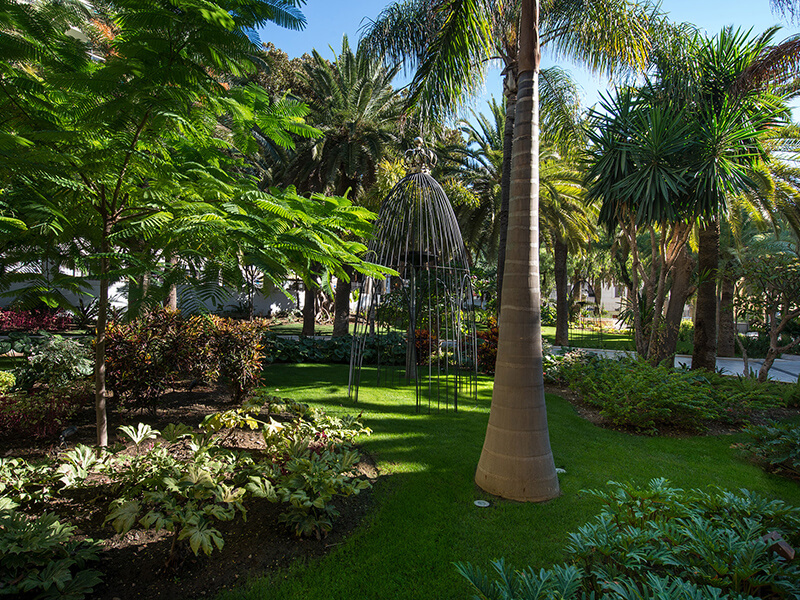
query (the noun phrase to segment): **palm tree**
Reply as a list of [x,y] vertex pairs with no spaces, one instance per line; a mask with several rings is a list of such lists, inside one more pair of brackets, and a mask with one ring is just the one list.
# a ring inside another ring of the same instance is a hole
[[[538,256],[538,173],[539,139],[538,80],[540,60],[539,2],[522,0],[519,15],[519,33],[517,57],[516,116],[511,164],[508,236],[498,350],[497,367],[489,425],[476,476],[477,484],[491,493],[519,500],[543,501],[559,494],[558,481],[550,448],[543,389]],[[480,81],[486,58],[493,57],[497,38],[492,25],[496,16],[515,12],[501,13],[499,5],[489,0],[468,3],[445,1],[407,0],[388,9],[388,17],[370,25],[367,37],[377,48],[399,57],[408,55],[412,63],[420,65],[412,83],[412,96],[433,118],[455,106]],[[614,23],[602,23],[612,12],[579,10],[588,4],[566,0],[547,5],[552,14],[566,15],[564,20],[553,19],[552,43],[558,50],[573,54],[576,50],[593,65],[616,64],[617,50],[643,64],[650,39],[646,25],[652,12],[624,3],[614,4],[629,18],[633,11],[638,18],[616,19]],[[587,22],[579,16],[594,16],[593,27],[570,26]],[[625,25],[634,23],[635,35]],[[416,14],[407,9],[418,7]],[[575,43],[580,39],[592,44]]]
[[[541,237],[555,257],[557,301],[557,319],[556,344],[568,345],[568,303],[567,254],[585,246],[594,236],[592,210],[583,200],[582,177],[569,157],[564,158],[550,145],[560,143],[558,136],[564,129],[557,120],[550,118],[553,114],[563,115],[569,111],[563,109],[563,94],[553,88],[553,81],[565,81],[558,77],[550,77],[545,87],[550,93],[541,103],[543,116],[542,138],[546,145],[541,157],[540,182],[540,209],[539,213]],[[455,210],[465,241],[488,262],[496,259],[500,248],[502,211],[501,197],[504,132],[506,117],[505,107],[493,99],[490,103],[491,117],[473,112],[473,122],[461,121],[461,130],[466,136],[466,146],[454,146],[446,149],[446,155],[455,166],[443,171],[444,175],[458,178],[477,198],[477,203],[457,205]],[[554,68],[543,71],[551,75]]]
[[[412,83],[412,101],[416,100],[423,115],[435,120],[449,113],[482,85],[486,67],[493,58],[502,61],[506,102],[499,228],[500,236],[498,259],[498,307],[501,307],[510,187],[511,160],[517,90],[520,1],[509,3],[490,0],[464,4],[445,0],[399,0],[383,10],[377,19],[364,26],[362,42],[374,52],[393,62],[402,62],[409,68],[419,67]],[[673,32],[655,8],[647,3],[631,4],[625,1],[587,2],[580,0],[552,0],[542,4],[542,15],[540,45],[552,50],[555,55],[571,56],[595,72],[608,75],[625,74],[643,66],[653,33],[667,37]],[[575,127],[578,102],[572,93],[551,104],[559,109],[548,114],[542,109],[542,122],[560,122],[561,126],[545,129],[561,143],[571,145],[579,129]],[[569,91],[569,87],[559,84],[564,72],[553,67],[540,75],[540,99],[544,108],[547,99]]]
[[[306,83],[311,92],[309,100],[311,111],[310,120],[322,131],[320,136],[301,145],[288,168],[286,178],[304,190],[318,192],[331,192],[340,196],[346,196],[358,203],[376,181],[379,163],[387,157],[397,132],[397,125],[401,112],[401,96],[392,86],[392,81],[398,71],[398,67],[385,67],[380,60],[373,59],[361,46],[353,52],[345,35],[341,51],[332,64],[314,50],[311,61],[304,64]],[[338,280],[335,296],[334,336],[347,335],[349,326],[349,300],[351,291],[350,272],[345,272]],[[313,334],[313,313],[309,319],[304,319],[304,334],[310,327]],[[309,280],[307,288],[313,298],[313,286]]]

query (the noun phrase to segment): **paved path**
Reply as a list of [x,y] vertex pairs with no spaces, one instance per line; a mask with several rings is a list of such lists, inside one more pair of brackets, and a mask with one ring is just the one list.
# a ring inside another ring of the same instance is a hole
[[[800,356],[795,357],[776,359],[769,371],[769,377],[777,381],[796,383],[800,374]],[[727,358],[717,357],[717,369],[724,369],[724,373],[730,375],[744,374],[744,364],[742,358]],[[615,357],[633,353],[615,350],[592,349],[588,348],[583,350],[608,357]],[[691,366],[691,355],[675,355],[675,367],[683,364]],[[757,374],[763,362],[763,359],[749,359],[749,369]],[[561,349],[557,345],[553,349]]]

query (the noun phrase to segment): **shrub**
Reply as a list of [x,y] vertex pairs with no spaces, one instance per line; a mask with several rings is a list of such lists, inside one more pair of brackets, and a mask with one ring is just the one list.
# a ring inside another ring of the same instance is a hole
[[16,504],[5,498],[0,498],[0,594],[21,598],[29,597],[44,598],[82,598],[91,592],[101,581],[99,572],[87,567],[91,563],[97,561],[98,544],[89,539],[78,541],[73,539],[75,527],[59,522],[55,515],[47,513],[34,519],[28,517],[16,511]]
[[0,394],[3,394],[15,386],[16,382],[16,379],[13,373],[5,371],[0,371]]
[[730,403],[724,405],[703,375],[690,372],[680,372],[661,366],[655,367],[644,361],[627,358],[618,360],[595,358],[577,361],[561,366],[561,376],[572,386],[582,393],[585,400],[601,409],[601,415],[608,419],[611,424],[654,433],[666,426],[675,426],[690,430],[702,430],[710,420],[735,420],[739,417],[740,407]]
[[800,425],[789,423],[773,423],[765,425],[751,426],[743,431],[750,439],[738,446],[743,450],[767,465],[773,470],[786,472],[795,477],[800,477]]
[[215,345],[216,320],[206,316],[193,316],[185,320],[179,312],[160,308],[128,323],[111,322],[107,331],[106,362],[108,385],[122,402],[154,408],[167,388],[183,377],[212,381],[219,376],[219,362]]
[[[273,332],[266,332],[262,338],[262,349],[265,363],[349,363],[352,346],[352,336],[344,336],[328,339],[319,339],[301,336],[298,340],[278,337]],[[370,335],[365,339],[364,364],[376,364],[379,351],[381,364],[401,364],[405,361],[406,346],[405,337],[396,332],[380,335]]]
[[73,324],[72,316],[68,313],[49,310],[0,310],[0,331],[62,331],[70,328]]
[[17,385],[24,389],[29,389],[38,383],[46,384],[51,390],[59,390],[64,389],[79,381],[87,378],[93,374],[93,362],[90,349],[78,340],[64,338],[60,335],[48,336],[37,346],[32,349],[25,365],[17,371]]
[[256,386],[260,381],[262,369],[262,351],[261,341],[265,327],[264,320],[244,321],[239,321],[217,317],[212,317],[213,324],[214,346],[220,377],[227,381],[231,394],[232,400],[236,403],[241,403]]
[[478,368],[482,373],[492,374],[495,372],[498,338],[498,332],[497,321],[490,318],[488,331],[477,331],[478,343],[477,351],[478,359]]
[[29,435],[35,438],[45,438],[52,437],[65,427],[78,408],[89,400],[89,395],[84,385],[77,386],[56,391],[48,390],[38,390],[28,393],[11,393],[0,396],[0,432]]
[[569,600],[592,597],[602,600],[637,598],[678,598],[688,600],[719,599],[744,600],[750,598],[796,598],[800,592],[800,566],[781,558],[772,548],[773,542],[764,537],[775,531],[794,547],[799,540],[800,511],[779,501],[765,499],[745,490],[737,494],[721,490],[708,493],[696,490],[671,489],[665,480],[652,480],[646,489],[613,483],[613,492],[589,491],[606,504],[601,514],[571,536],[567,548],[568,562],[548,569],[513,572],[500,561],[493,563],[500,579],[494,581],[469,564],[457,564],[458,571],[470,582],[480,598],[511,598],[522,600],[561,598]]
[[183,320],[178,312],[165,309],[151,312],[127,323],[113,322],[108,325],[106,336],[106,372],[108,387],[114,391],[115,398],[122,403],[154,409],[164,392],[180,373],[179,358],[185,351],[181,328]]

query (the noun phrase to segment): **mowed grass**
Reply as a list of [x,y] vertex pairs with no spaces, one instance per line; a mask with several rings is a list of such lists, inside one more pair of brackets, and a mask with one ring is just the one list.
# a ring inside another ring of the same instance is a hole
[[[627,331],[611,332],[606,331],[600,332],[586,328],[575,327],[571,326],[569,332],[570,347],[583,348],[610,349],[635,352],[635,343],[632,336],[632,333]],[[553,344],[555,340],[555,326],[542,326],[542,338]]]
[[[599,501],[580,493],[585,488],[604,488],[609,480],[645,483],[655,477],[665,477],[682,488],[716,485],[731,489],[747,488],[800,506],[800,485],[766,473],[739,456],[731,446],[740,436],[661,438],[642,437],[601,429],[578,417],[571,405],[555,395],[547,398],[551,439],[556,465],[567,470],[561,477],[562,496],[546,504],[525,504],[493,498],[477,488],[473,479],[487,424],[492,380],[481,378],[477,404],[462,402],[458,411],[415,415],[413,388],[372,388],[372,374],[365,375],[357,406],[347,398],[347,367],[323,365],[273,365],[265,371],[265,383],[279,394],[338,413],[362,413],[365,424],[373,429],[374,435],[361,439],[364,449],[375,457],[382,476],[375,487],[373,510],[361,527],[327,556],[306,564],[298,563],[285,572],[250,583],[250,587],[223,594],[225,599],[437,599],[462,599],[469,596],[468,587],[456,573],[452,562],[468,561],[485,568],[492,559],[503,557],[514,568],[543,567],[563,560],[568,535],[597,514]],[[473,503],[477,498],[491,501],[491,508],[477,508]]]

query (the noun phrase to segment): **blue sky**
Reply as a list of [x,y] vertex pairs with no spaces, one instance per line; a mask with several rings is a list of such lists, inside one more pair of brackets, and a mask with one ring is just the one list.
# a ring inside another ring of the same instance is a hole
[[[286,30],[273,26],[264,29],[260,32],[262,41],[270,41],[293,57],[298,56],[315,48],[324,56],[333,58],[334,53],[329,47],[340,50],[343,33],[348,35],[353,46],[357,43],[359,29],[366,19],[375,19],[387,2],[380,0],[308,0],[302,10],[308,21],[307,28],[299,32]],[[768,0],[663,0],[662,9],[670,14],[673,21],[685,21],[693,23],[711,34],[718,32],[723,26],[730,25],[760,32],[773,25],[784,25],[776,39],[780,40],[800,31],[800,27],[781,21],[781,17],[771,11]],[[593,104],[607,87],[607,82],[592,75],[578,66],[560,60],[559,64],[570,72],[583,91],[583,102],[585,106]],[[488,72],[484,94],[470,103],[478,110],[482,110],[489,95],[500,96],[502,89],[499,68]],[[545,66],[554,64],[553,59],[545,54],[542,61]]]

